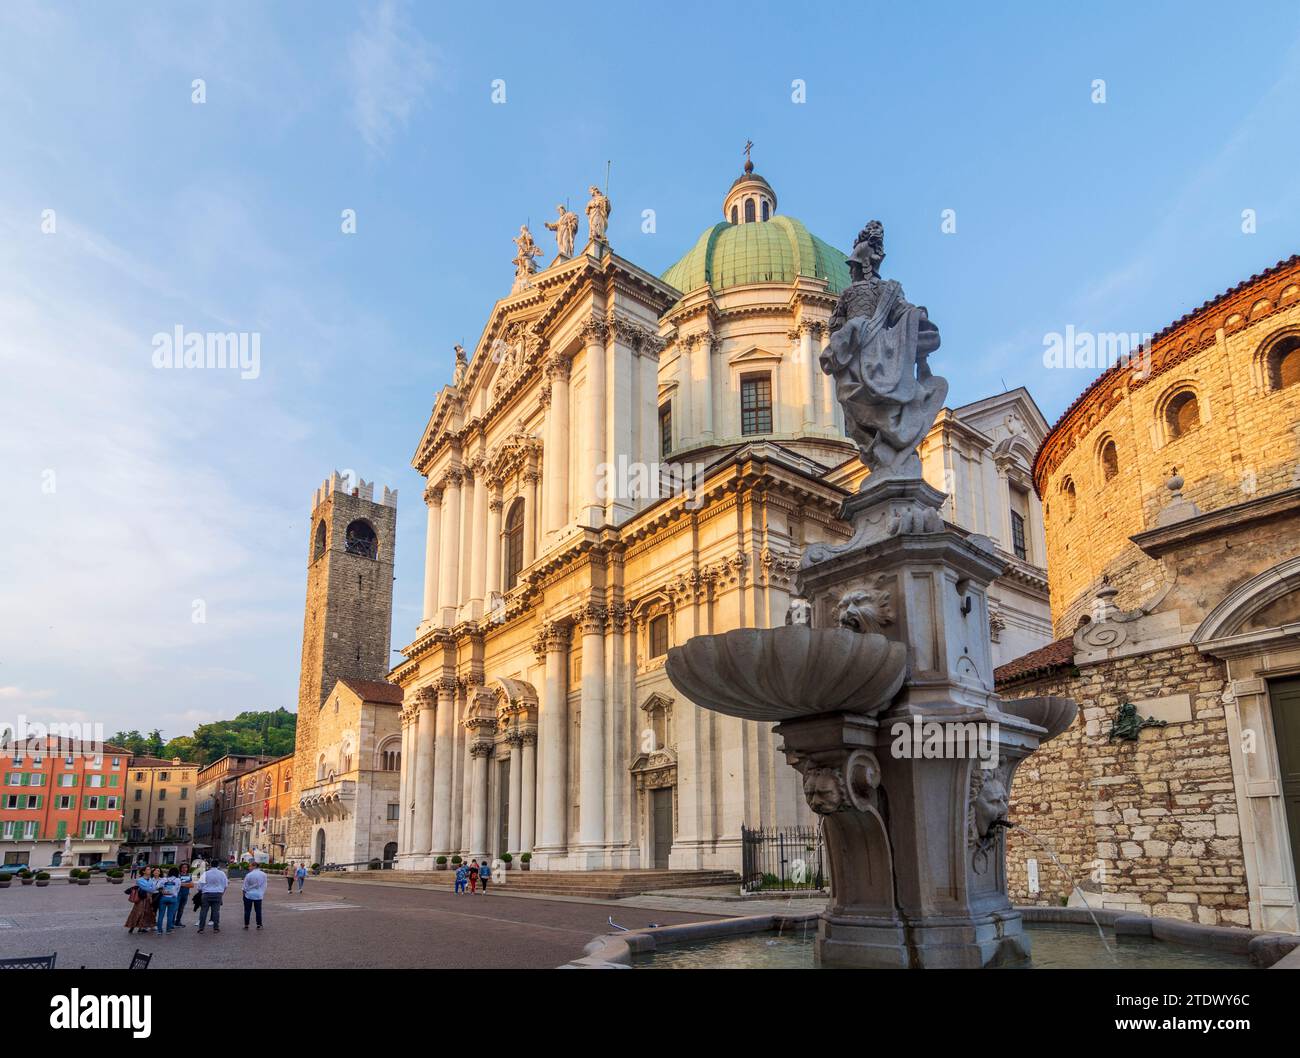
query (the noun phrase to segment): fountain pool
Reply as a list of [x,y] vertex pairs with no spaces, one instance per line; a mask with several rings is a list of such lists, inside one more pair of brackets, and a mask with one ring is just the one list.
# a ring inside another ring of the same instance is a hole
[[[1252,969],[1252,964],[1244,954],[1234,954],[1151,939],[1107,936],[1115,957],[1109,955],[1096,931],[1089,926],[1042,923],[1028,923],[1025,928],[1032,944],[1032,960],[1004,967],[1010,969]],[[788,926],[778,934],[770,932],[664,945],[655,951],[634,955],[631,964],[635,969],[814,969],[815,927]]]

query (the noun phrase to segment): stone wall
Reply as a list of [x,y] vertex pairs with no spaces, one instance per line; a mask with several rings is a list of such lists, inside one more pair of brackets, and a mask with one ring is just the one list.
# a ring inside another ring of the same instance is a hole
[[[1152,914],[1215,925],[1249,926],[1248,897],[1222,698],[1227,675],[1222,664],[1189,646],[1065,669],[1045,678],[1001,688],[1004,698],[1056,693],[1077,700],[1081,712],[1072,727],[1022,764],[1014,780],[1010,817],[1053,845],[1066,870],[1076,877],[1094,906],[1143,908]],[[1056,906],[1070,895],[1070,886],[1052,864],[1049,855],[1015,832],[1008,842],[1009,889],[1015,902]],[[1154,709],[1181,720],[1141,731],[1137,742],[1106,740],[1119,704],[1133,701],[1143,715]],[[1041,892],[1029,894],[1026,858],[1037,858]],[[1180,703],[1143,704],[1185,694],[1189,700],[1185,714]]]

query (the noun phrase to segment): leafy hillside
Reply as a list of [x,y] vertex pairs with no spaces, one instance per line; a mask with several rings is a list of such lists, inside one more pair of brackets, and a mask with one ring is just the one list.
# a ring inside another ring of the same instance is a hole
[[156,729],[143,736],[138,730],[116,733],[108,739],[111,744],[126,747],[133,755],[152,756],[168,759],[178,757],[184,761],[205,765],[227,754],[278,756],[293,752],[296,728],[296,714],[280,708],[273,711],[251,711],[240,713],[232,720],[224,720],[198,726],[193,734],[165,740],[161,731]]

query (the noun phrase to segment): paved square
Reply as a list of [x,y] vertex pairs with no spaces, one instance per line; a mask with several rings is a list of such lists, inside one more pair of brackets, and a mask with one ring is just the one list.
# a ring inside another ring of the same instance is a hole
[[73,886],[60,879],[43,889],[15,884],[0,893],[0,920],[11,920],[14,926],[0,931],[0,958],[58,952],[58,968],[126,968],[136,948],[155,954],[151,968],[221,967],[296,968],[553,968],[581,955],[584,945],[595,936],[609,931],[608,916],[629,927],[697,921],[728,914],[708,915],[500,895],[468,895],[388,885],[309,879],[304,893],[286,894],[282,879],[272,877],[264,905],[265,929],[244,931],[238,880],[233,880],[223,905],[221,932],[197,935],[197,914],[187,908],[184,927],[169,935],[128,934],[123,925],[131,908],[122,888],[96,877],[89,886]]

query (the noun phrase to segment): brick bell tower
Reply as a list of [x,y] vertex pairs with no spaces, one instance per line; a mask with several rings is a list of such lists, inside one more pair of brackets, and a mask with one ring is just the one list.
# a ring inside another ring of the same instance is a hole
[[336,471],[314,494],[308,543],[307,583],[294,761],[294,804],[287,844],[288,858],[311,862],[311,822],[295,808],[304,791],[316,783],[317,736],[320,710],[338,678],[345,677],[385,681],[390,668],[390,636],[394,573],[397,491],[383,487],[380,500],[374,500],[374,484],[361,480],[355,485]]

